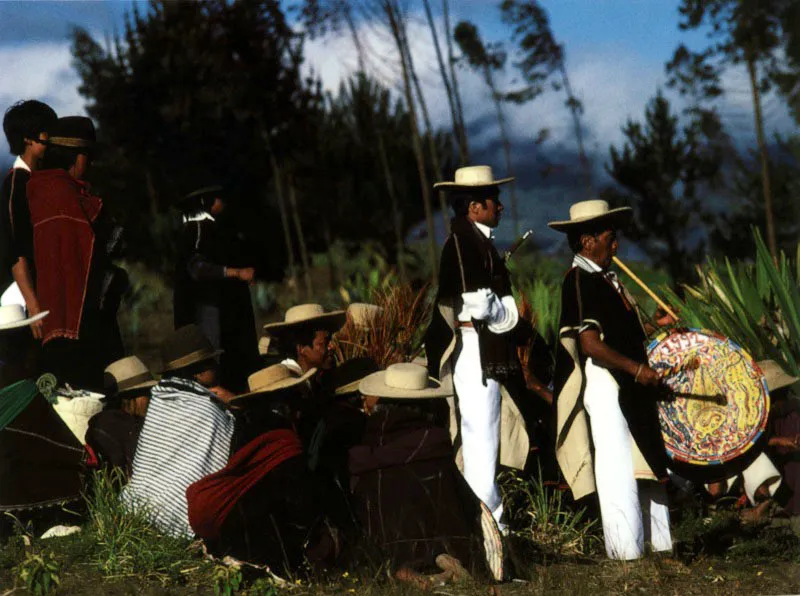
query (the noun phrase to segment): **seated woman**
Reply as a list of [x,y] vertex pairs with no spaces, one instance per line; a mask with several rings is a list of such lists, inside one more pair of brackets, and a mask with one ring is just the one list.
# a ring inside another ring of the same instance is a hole
[[[437,568],[444,571],[437,580],[467,576],[465,569],[483,568],[483,554],[495,578],[502,578],[502,550],[499,532],[488,509],[480,507],[480,502],[469,489],[455,465],[450,437],[442,422],[449,415],[445,398],[452,394],[430,377],[425,367],[411,363],[401,363],[367,377],[358,386],[364,397],[364,409],[369,414],[362,442],[349,450],[349,464],[353,502],[368,546],[377,551],[379,561],[389,560],[395,578],[430,588],[430,580],[418,573]],[[485,554],[482,550],[478,519],[483,527]]]
[[277,364],[256,372],[248,378],[250,392],[232,399],[229,404],[236,410],[237,427],[233,443],[233,456],[224,468],[193,483],[186,492],[189,509],[189,520],[196,535],[204,539],[210,552],[218,556],[229,556],[257,564],[268,565],[273,571],[290,573],[297,570],[306,556],[313,560],[324,557],[317,554],[318,532],[322,515],[315,508],[314,488],[306,463],[301,442],[294,428],[296,403],[306,391],[308,379],[315,374],[314,368],[301,377],[285,365]]
[[224,393],[217,389],[217,363],[215,359],[219,353],[196,325],[188,325],[172,333],[163,343],[164,378],[151,389],[151,398],[136,450],[130,481],[121,494],[123,500],[129,507],[142,509],[161,531],[177,537],[191,538],[193,533],[189,523],[186,490],[190,484],[221,469],[228,461],[234,428],[234,417],[218,395]]
[[34,521],[36,531],[57,523],[75,523],[78,518],[65,512],[62,506],[71,504],[72,508],[81,500],[82,480],[84,472],[85,450],[39,390],[35,381],[38,375],[35,362],[38,342],[33,340],[29,324],[46,316],[47,312],[27,319],[20,305],[0,306],[0,428],[0,526],[0,535],[9,529],[12,518],[3,514],[7,511],[21,521]]
[[130,356],[114,362],[105,369],[104,380],[104,392],[106,396],[106,407],[90,419],[85,441],[105,467],[121,469],[127,477],[131,475],[134,456],[150,398],[150,391],[157,383],[154,376],[138,357]]

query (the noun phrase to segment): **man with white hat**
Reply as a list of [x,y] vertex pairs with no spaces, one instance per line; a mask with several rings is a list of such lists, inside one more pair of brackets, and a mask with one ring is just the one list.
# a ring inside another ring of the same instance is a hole
[[441,378],[448,372],[439,368],[455,340],[453,378],[459,414],[464,476],[472,489],[491,511],[496,521],[500,524],[503,511],[502,500],[496,481],[496,469],[500,450],[501,384],[513,374],[522,374],[511,333],[520,318],[512,294],[510,278],[504,262],[492,242],[492,230],[498,226],[503,212],[499,188],[514,178],[495,179],[490,166],[474,166],[457,169],[454,182],[438,182],[434,188],[447,190],[455,215],[451,227],[451,233],[442,250],[438,293],[432,322],[426,334],[426,348],[431,375]]
[[576,500],[597,491],[607,553],[610,558],[628,560],[642,557],[645,541],[649,541],[654,551],[669,551],[672,547],[665,487],[657,482],[666,478],[666,454],[660,431],[654,389],[660,382],[660,376],[649,366],[644,345],[646,336],[633,299],[609,268],[618,248],[617,228],[628,221],[632,210],[627,207],[611,209],[605,201],[593,200],[576,203],[571,207],[569,220],[549,223],[549,227],[566,234],[575,257],[562,285],[562,308],[555,374],[555,391],[557,410],[557,459]]

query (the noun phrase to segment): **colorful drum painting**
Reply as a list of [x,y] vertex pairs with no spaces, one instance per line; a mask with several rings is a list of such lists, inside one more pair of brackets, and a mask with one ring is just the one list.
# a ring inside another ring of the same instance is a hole
[[647,346],[650,365],[665,376],[665,382],[672,393],[671,399],[659,401],[659,412],[662,435],[669,456],[675,461],[687,464],[704,466],[728,463],[745,454],[758,440],[764,432],[768,420],[769,406],[769,393],[761,371],[750,355],[730,339],[706,330],[683,329],[662,333]]

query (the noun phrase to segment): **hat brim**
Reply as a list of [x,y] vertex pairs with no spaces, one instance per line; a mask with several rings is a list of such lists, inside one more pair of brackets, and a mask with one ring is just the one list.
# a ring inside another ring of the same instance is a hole
[[232,398],[228,403],[239,404],[255,398],[277,393],[296,387],[303,384],[316,374],[317,368],[312,368],[300,377],[292,377],[281,381],[267,388],[249,392]]
[[767,385],[770,392],[775,391],[794,385],[800,381],[797,377],[796,377],[782,371],[775,375],[771,375],[767,380]]
[[132,386],[123,390],[121,390],[107,397],[112,399],[121,398],[127,398],[134,397],[133,393],[139,393],[145,389],[150,389],[159,383],[157,380],[152,380]]
[[218,349],[207,352],[188,362],[177,365],[169,364],[160,371],[163,373],[178,371],[215,358],[224,353],[224,350]]
[[485,188],[503,185],[514,181],[516,177],[507,177],[488,182],[475,184],[460,184],[453,181],[448,181],[438,182],[433,185],[433,189],[472,189]]
[[368,376],[361,381],[358,388],[359,392],[365,395],[391,399],[406,399],[410,400],[421,399],[446,398],[452,396],[453,392],[447,389],[438,381],[432,377],[428,377],[428,385],[425,389],[419,390],[403,389],[389,386],[385,384],[386,371],[379,371]]
[[42,319],[48,315],[50,311],[44,311],[34,316],[22,320],[4,324],[0,324],[0,331],[14,329],[30,325],[31,324]]
[[565,232],[576,229],[591,223],[598,224],[606,221],[610,224],[621,224],[626,223],[632,215],[632,208],[628,207],[621,207],[610,210],[603,214],[594,216],[580,217],[573,220],[549,222],[548,227],[560,232]]
[[283,332],[311,325],[318,325],[322,328],[332,331],[337,331],[343,327],[346,322],[346,311],[340,310],[309,318],[291,322],[284,322],[270,323],[263,326],[262,331],[272,336],[276,336]]
[[357,379],[353,381],[339,387],[335,388],[334,393],[335,396],[339,397],[355,393],[358,393],[360,384],[363,379]]

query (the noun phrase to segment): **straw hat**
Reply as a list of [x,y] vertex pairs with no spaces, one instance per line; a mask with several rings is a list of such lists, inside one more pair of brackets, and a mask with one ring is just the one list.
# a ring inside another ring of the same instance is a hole
[[397,363],[389,366],[386,370],[372,374],[361,381],[358,388],[363,395],[394,399],[417,399],[442,398],[451,396],[453,392],[443,388],[440,382],[429,376],[426,368],[415,363]]
[[155,377],[141,360],[135,356],[131,356],[115,361],[104,370],[104,392],[107,397],[136,397],[142,394],[144,390],[151,388],[157,384]]
[[249,392],[235,397],[231,399],[231,403],[239,402],[253,397],[262,396],[295,387],[302,384],[314,375],[318,370],[312,369],[299,377],[292,369],[283,364],[276,364],[260,370],[250,375],[248,379]]
[[458,168],[455,172],[454,181],[444,181],[435,183],[433,188],[456,189],[461,188],[472,189],[486,187],[496,186],[512,182],[516,178],[508,177],[495,180],[490,166],[481,165]]
[[597,223],[605,221],[612,225],[618,225],[627,221],[633,213],[631,207],[623,207],[611,209],[606,201],[602,200],[589,200],[573,204],[570,208],[570,219],[566,221],[557,221],[548,223],[549,227],[557,231],[563,232],[567,232],[580,226],[592,222]]
[[339,330],[344,324],[346,320],[346,313],[343,309],[326,313],[321,305],[317,304],[303,304],[289,308],[286,312],[283,322],[272,323],[264,325],[263,330],[268,334],[273,336],[281,332],[297,328],[305,325],[314,324],[321,329],[326,329],[332,332]]
[[764,360],[757,363],[762,372],[767,384],[768,390],[771,392],[793,385],[800,380],[796,377],[790,375],[783,370],[778,363],[773,360]]
[[358,392],[360,382],[368,376],[381,370],[379,365],[371,358],[367,357],[348,359],[326,373],[325,381],[328,387],[332,387],[335,396],[342,396]]
[[258,350],[260,355],[263,356],[268,355],[271,342],[271,338],[265,335],[260,338],[258,344]]
[[375,319],[384,309],[374,304],[362,303],[351,303],[347,309],[347,316],[357,328],[364,329],[370,328],[373,324]]
[[186,368],[195,364],[212,359],[223,353],[223,350],[215,350],[210,342],[197,325],[192,324],[183,327],[175,331],[165,340],[161,350],[164,367],[162,372],[171,372]]
[[50,311],[44,311],[32,317],[26,317],[25,311],[22,305],[16,304],[9,304],[11,305],[0,306],[0,330],[8,330],[26,326],[47,316]]

